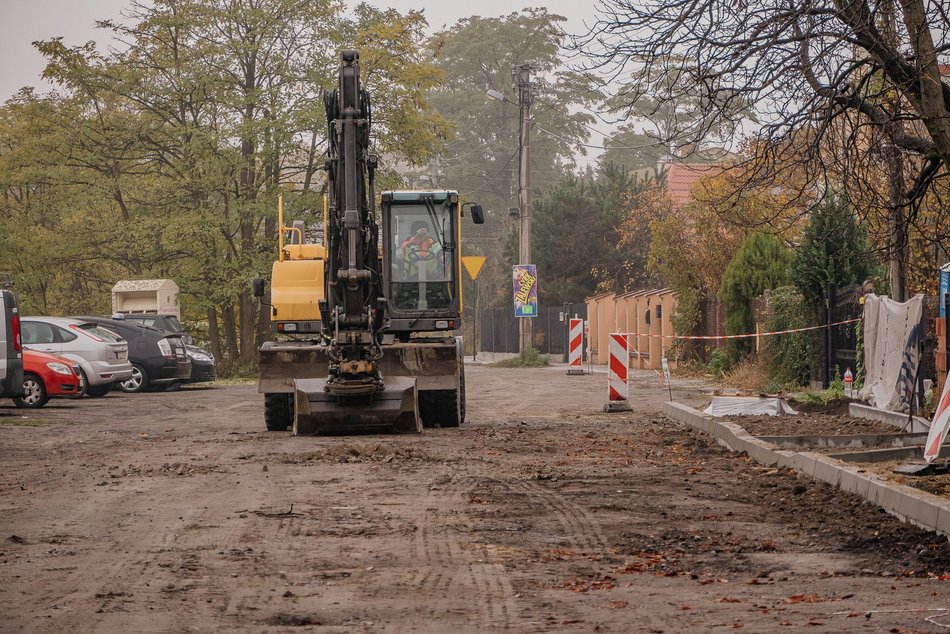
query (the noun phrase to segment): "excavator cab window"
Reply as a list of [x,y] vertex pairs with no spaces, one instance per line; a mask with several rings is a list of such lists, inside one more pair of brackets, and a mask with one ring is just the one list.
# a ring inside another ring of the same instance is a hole
[[394,309],[402,311],[437,311],[450,309],[452,304],[452,291],[454,276],[454,238],[456,234],[455,221],[451,205],[428,201],[424,204],[418,203],[392,205],[390,217],[392,242],[391,301]]

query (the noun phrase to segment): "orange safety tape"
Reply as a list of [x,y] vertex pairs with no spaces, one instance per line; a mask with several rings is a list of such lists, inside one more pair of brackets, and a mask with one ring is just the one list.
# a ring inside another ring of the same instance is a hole
[[749,334],[713,336],[694,336],[672,335],[662,335],[646,333],[622,333],[628,336],[663,338],[668,339],[693,340],[712,340],[731,339],[748,338],[801,332],[821,329],[841,325],[855,323],[863,319],[857,318],[822,325],[777,331]]

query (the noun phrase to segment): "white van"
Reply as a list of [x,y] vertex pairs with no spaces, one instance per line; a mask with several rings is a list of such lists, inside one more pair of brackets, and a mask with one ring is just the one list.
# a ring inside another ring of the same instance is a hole
[[0,290],[0,398],[10,398],[23,396],[23,385],[24,381],[22,348],[20,334],[20,320],[15,296],[9,290]]

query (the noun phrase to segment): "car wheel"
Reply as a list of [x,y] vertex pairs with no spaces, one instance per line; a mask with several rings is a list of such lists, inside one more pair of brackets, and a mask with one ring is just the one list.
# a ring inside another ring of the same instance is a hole
[[76,393],[68,397],[74,399],[79,399],[86,395],[86,391],[89,385],[88,378],[84,370],[80,366],[79,371],[79,385]]
[[104,396],[110,392],[113,386],[112,383],[106,383],[104,384],[87,386],[85,393],[91,398],[99,398]]
[[119,383],[121,390],[127,393],[136,393],[144,391],[149,386],[147,374],[144,368],[137,364],[132,364],[132,376],[128,379],[124,380]]
[[39,408],[45,405],[49,399],[45,385],[40,377],[31,373],[24,374],[24,381],[23,385],[24,391],[24,395],[13,399],[15,406],[22,408]]

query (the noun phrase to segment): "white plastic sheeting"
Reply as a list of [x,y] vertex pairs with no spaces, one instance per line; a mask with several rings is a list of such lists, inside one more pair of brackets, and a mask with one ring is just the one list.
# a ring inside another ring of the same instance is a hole
[[923,307],[923,295],[919,294],[904,303],[897,302],[887,297],[869,294],[865,297],[864,312],[864,352],[866,377],[864,386],[857,396],[872,406],[891,411],[908,411],[914,392],[920,360],[919,339],[921,335],[921,322]]
[[769,415],[773,416],[788,415],[797,415],[798,412],[791,408],[783,399],[776,397],[751,397],[729,396],[715,396],[709,406],[703,412],[713,416],[752,415]]

